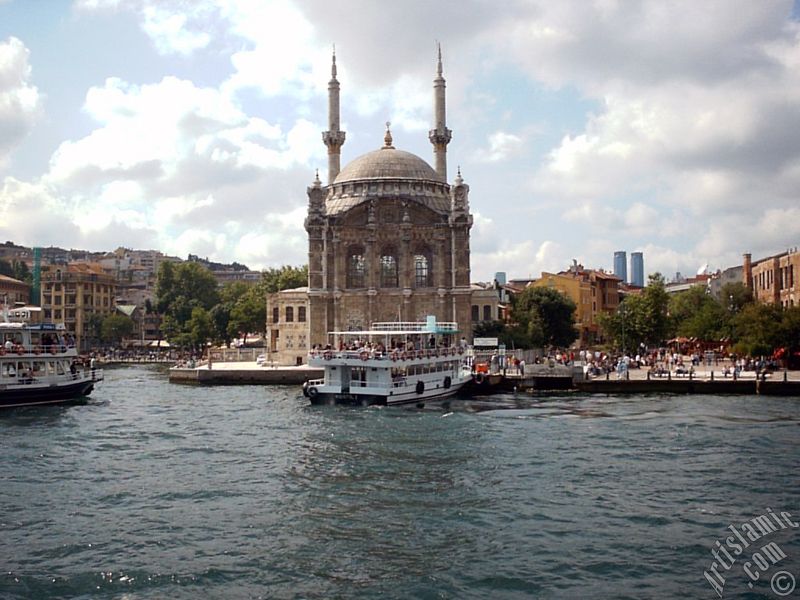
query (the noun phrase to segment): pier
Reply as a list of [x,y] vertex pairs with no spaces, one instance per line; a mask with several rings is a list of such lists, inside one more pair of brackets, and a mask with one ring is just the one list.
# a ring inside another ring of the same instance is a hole
[[208,363],[202,363],[193,368],[187,367],[172,367],[169,372],[169,383],[215,385],[295,385],[299,386],[309,379],[321,378],[324,370],[309,367],[305,365],[297,366],[260,366],[251,361],[247,362],[214,362],[209,369]]

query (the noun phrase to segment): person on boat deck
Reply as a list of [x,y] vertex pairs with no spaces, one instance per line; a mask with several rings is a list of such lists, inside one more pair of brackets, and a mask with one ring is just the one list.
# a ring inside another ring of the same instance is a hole
[[71,362],[70,367],[69,369],[73,379],[77,379],[77,368],[75,362]]
[[14,346],[14,344],[11,338],[7,338],[4,345],[6,350],[9,351],[13,350]]

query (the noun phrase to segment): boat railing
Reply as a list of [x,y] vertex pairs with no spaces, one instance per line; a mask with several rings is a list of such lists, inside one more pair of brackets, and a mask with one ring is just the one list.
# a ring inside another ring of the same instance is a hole
[[434,331],[430,329],[430,325],[426,322],[410,322],[395,321],[391,322],[376,322],[371,325],[371,331],[401,332],[437,333],[439,334],[458,333],[457,323],[453,322],[436,322]]
[[29,355],[54,355],[65,354],[70,350],[74,350],[75,346],[67,346],[62,344],[30,345],[16,344],[8,347],[4,345],[0,347],[0,356],[7,355],[16,355],[20,356]]
[[431,348],[415,350],[402,350],[398,349],[387,351],[381,351],[363,348],[354,350],[313,350],[308,354],[312,358],[321,358],[325,360],[359,360],[366,361],[373,360],[397,362],[448,357],[462,357],[468,350],[462,346],[450,346],[441,348]]

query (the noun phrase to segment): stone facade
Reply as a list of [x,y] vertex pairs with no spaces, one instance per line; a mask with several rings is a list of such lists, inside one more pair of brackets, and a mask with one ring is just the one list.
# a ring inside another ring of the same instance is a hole
[[795,248],[786,252],[753,262],[750,254],[744,254],[743,261],[743,282],[751,291],[758,302],[779,304],[786,308],[800,305],[800,285],[797,279],[800,275],[800,252]]
[[[329,87],[329,131],[323,132],[323,140],[329,151],[329,185],[323,185],[318,176],[308,190],[308,213],[305,222],[309,245],[309,289],[271,294],[267,316],[270,352],[274,352],[276,362],[295,364],[300,354],[300,329],[306,334],[304,352],[312,346],[327,344],[329,331],[366,329],[375,321],[420,321],[433,314],[440,321],[456,321],[465,337],[472,339],[470,272],[470,231],[473,220],[469,210],[469,187],[459,174],[451,185],[446,180],[446,148],[452,134],[445,124],[445,88],[440,54],[434,86],[434,127],[428,135],[434,149],[436,170],[416,155],[394,148],[388,122],[383,147],[357,158],[339,170],[339,157],[346,133],[339,130],[339,90],[334,59]],[[291,306],[295,310],[302,305],[307,309],[307,323],[287,322],[284,311]],[[291,335],[293,348],[285,347]]]
[[297,365],[305,363],[309,347],[308,340],[309,333],[308,310],[309,300],[308,289],[304,287],[281,291],[267,296],[267,358],[269,362],[281,365]]

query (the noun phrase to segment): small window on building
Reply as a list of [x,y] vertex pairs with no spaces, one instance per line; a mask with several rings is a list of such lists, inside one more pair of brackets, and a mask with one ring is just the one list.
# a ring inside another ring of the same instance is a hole
[[298,322],[306,322],[306,308],[305,306],[302,306],[298,307]]
[[492,319],[491,309],[491,305],[484,305],[483,310],[483,320],[486,321],[491,321]]
[[473,322],[476,322],[480,320],[479,310],[479,306],[477,305],[472,305],[471,310],[471,317]]
[[273,307],[272,314],[272,322],[274,323],[278,323],[279,321],[279,307]]
[[293,307],[289,306],[287,306],[285,310],[285,318],[286,322],[293,322],[294,320],[294,314]]

